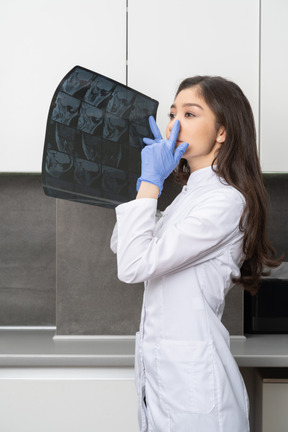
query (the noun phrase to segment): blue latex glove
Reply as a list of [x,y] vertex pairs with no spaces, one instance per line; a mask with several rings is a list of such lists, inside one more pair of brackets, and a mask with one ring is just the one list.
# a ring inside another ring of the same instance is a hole
[[154,139],[147,138],[143,138],[143,142],[146,144],[141,153],[141,176],[137,182],[136,188],[138,193],[141,182],[144,181],[151,183],[159,187],[159,197],[161,194],[164,181],[177,166],[182,156],[185,152],[189,144],[187,143],[182,143],[175,149],[176,142],[180,127],[180,122],[176,120],[171,131],[169,139],[163,139],[153,116],[149,116],[149,123]]

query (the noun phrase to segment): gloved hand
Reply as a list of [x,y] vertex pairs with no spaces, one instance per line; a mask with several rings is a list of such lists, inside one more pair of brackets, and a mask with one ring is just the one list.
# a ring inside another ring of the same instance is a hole
[[153,116],[149,116],[149,123],[154,139],[147,138],[143,138],[143,142],[146,144],[141,153],[141,176],[137,182],[136,188],[138,193],[141,182],[144,181],[151,183],[159,187],[160,192],[159,195],[160,197],[163,187],[164,181],[176,167],[182,156],[185,152],[189,144],[187,143],[182,143],[175,149],[176,142],[180,127],[180,123],[177,119],[171,131],[169,139],[163,139]]

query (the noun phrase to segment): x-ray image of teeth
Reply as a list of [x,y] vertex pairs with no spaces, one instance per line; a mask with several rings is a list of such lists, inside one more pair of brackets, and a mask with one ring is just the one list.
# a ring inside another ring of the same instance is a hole
[[101,173],[101,169],[99,165],[95,163],[76,158],[75,161],[75,168],[74,172],[75,180],[78,184],[87,186],[91,187],[92,183],[100,179]]
[[42,181],[45,194],[52,197],[109,208],[114,208],[118,204],[135,198],[137,178],[141,175],[141,151],[144,146],[143,137],[153,137],[149,125],[148,116],[153,115],[155,119],[159,102],[127,86],[100,74],[76,65],[60,82],[52,98],[47,121],[42,167]]
[[109,140],[117,142],[120,141],[121,137],[126,133],[124,132],[128,132],[128,123],[123,119],[119,117],[117,117],[107,113],[104,119],[103,134],[103,138]]
[[78,122],[78,125],[79,129],[83,131],[88,133],[93,134],[98,127],[101,126],[103,119],[103,114],[101,110],[92,106],[88,105],[90,104],[83,103],[81,108],[80,115]]
[[[149,116],[155,109],[155,102],[157,101],[148,101],[145,97],[141,95],[137,95],[133,105],[133,109],[131,111],[129,119],[132,120],[139,122],[143,122],[147,123],[147,120]],[[156,107],[157,109],[157,104]]]
[[135,199],[135,190],[134,185],[137,183],[138,175],[133,173],[129,173],[129,188],[128,192],[130,200]]
[[129,145],[133,147],[140,148],[142,149],[144,147],[143,138],[143,137],[147,137],[151,134],[146,123],[146,125],[134,123],[130,125],[129,132]]
[[48,150],[47,154],[46,165],[46,172],[50,174],[52,177],[59,178],[65,173],[66,173],[72,168],[73,164],[73,159],[71,156],[52,150]]
[[72,154],[73,154],[74,148],[75,133],[76,133],[75,129],[71,128],[59,123],[55,123],[55,138],[58,150],[65,153]]
[[127,194],[128,190],[128,179],[127,174],[123,171],[114,169],[109,167],[103,166],[102,179],[102,186],[105,191],[109,197],[113,197],[115,198],[119,195],[123,195]]
[[70,96],[60,92],[57,97],[55,104],[57,104],[53,110],[51,118],[56,121],[60,123],[64,124],[68,126],[72,123],[72,120],[77,117],[79,110],[80,105],[80,101]]
[[141,150],[138,148],[134,147],[130,147],[129,150],[129,154],[128,167],[129,173],[137,173],[141,172]]
[[102,152],[102,162],[103,164],[117,168],[123,168],[120,165],[122,161],[122,146],[117,143],[107,142],[109,141],[103,141]]
[[128,119],[130,111],[132,107],[132,103],[135,97],[132,92],[128,90],[122,86],[117,86],[114,91],[112,97],[109,102],[107,106],[107,111],[114,114],[122,117],[123,118]]
[[102,139],[95,136],[84,133],[83,133],[81,138],[82,144],[82,148],[87,160],[92,161],[100,161],[101,155],[101,147]]
[[80,90],[88,86],[91,81],[93,77],[93,73],[91,72],[86,71],[80,68],[76,68],[73,73],[72,72],[64,82],[62,88],[63,91],[71,95],[73,95],[79,91]]
[[115,84],[113,81],[106,79],[101,76],[97,76],[94,81],[93,81],[84,98],[85,101],[90,103],[94,105],[95,106],[103,105],[104,102],[108,103],[110,98],[112,95]]

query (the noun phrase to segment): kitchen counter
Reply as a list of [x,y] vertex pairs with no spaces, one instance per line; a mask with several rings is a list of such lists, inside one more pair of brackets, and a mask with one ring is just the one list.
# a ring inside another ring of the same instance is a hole
[[[134,354],[135,336],[129,336],[55,336],[56,329],[1,329],[0,334],[0,367],[118,367],[134,367]],[[239,367],[288,367],[288,335],[246,335],[245,337],[231,336],[230,341],[231,351]]]

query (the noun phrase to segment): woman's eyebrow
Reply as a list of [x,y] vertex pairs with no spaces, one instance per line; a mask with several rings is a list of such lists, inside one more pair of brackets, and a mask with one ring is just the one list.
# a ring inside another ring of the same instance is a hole
[[[195,103],[186,103],[182,105],[183,109],[185,107],[189,107],[187,106],[192,107],[190,106],[194,107],[197,107],[203,110],[203,107]],[[172,104],[170,108],[174,108],[174,109],[176,108],[175,104]]]

